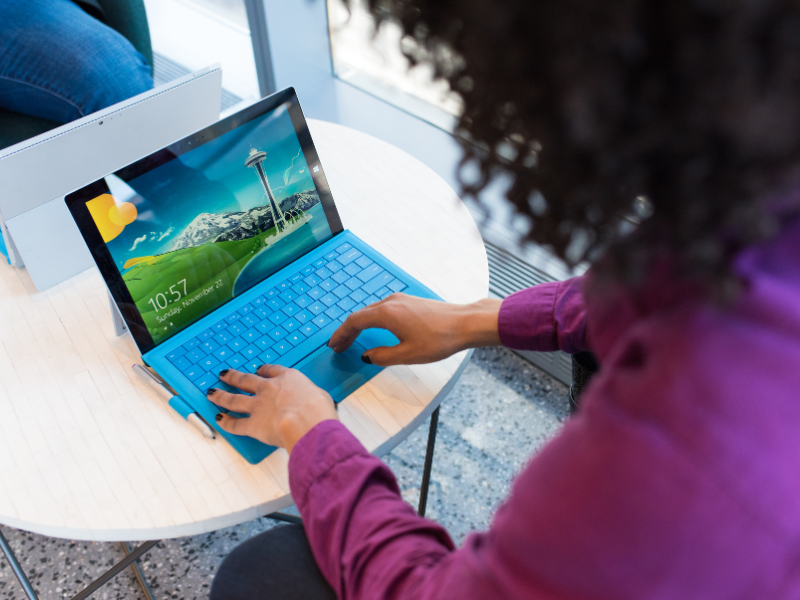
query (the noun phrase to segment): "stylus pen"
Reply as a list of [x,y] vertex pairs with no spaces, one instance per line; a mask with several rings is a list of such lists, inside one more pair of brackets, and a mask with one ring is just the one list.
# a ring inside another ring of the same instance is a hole
[[216,437],[213,431],[199,415],[191,410],[184,400],[173,393],[151,372],[147,368],[135,362],[132,367],[137,374],[166,400],[171,407],[182,416],[203,435],[210,439],[215,439]]

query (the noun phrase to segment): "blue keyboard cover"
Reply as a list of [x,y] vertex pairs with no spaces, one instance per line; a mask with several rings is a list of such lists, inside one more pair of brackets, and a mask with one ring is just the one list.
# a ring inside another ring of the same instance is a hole
[[[215,426],[214,415],[221,410],[206,399],[206,389],[213,387],[239,392],[218,381],[220,369],[231,368],[252,373],[265,362],[292,367],[327,343],[333,333],[348,315],[395,292],[403,292],[430,298],[439,297],[347,230],[316,249],[147,353],[144,358],[210,425]],[[249,462],[256,464],[275,449],[249,437],[236,436],[218,430]],[[380,367],[372,367],[370,377],[380,371]]]

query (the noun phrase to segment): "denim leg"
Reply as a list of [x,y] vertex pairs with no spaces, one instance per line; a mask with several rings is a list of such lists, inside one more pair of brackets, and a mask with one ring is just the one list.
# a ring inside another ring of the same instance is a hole
[[212,584],[209,599],[216,600],[336,600],[336,594],[324,578],[315,561],[302,526],[298,525],[282,525],[269,530],[246,541],[234,549],[221,564]]
[[66,123],[131,97],[152,88],[153,82],[147,62],[122,35],[87,14],[70,0],[38,0],[32,1],[0,0],[0,107],[13,111],[46,118],[61,123]]

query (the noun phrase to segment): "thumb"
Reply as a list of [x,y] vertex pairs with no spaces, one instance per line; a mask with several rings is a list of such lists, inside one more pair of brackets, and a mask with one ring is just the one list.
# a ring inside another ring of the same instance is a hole
[[394,346],[379,346],[366,351],[362,355],[362,361],[382,367],[404,364],[405,346],[404,342]]

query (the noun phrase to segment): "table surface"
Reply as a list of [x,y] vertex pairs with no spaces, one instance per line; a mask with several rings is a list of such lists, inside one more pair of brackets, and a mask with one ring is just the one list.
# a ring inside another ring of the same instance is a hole
[[[142,360],[130,336],[115,337],[104,281],[94,268],[43,292],[37,292],[25,270],[17,270],[4,263],[0,267],[0,523],[54,537],[104,541],[159,539],[199,534],[253,519],[292,505],[288,481],[288,454],[282,448],[257,465],[250,465],[222,439],[208,440],[195,431],[131,371],[131,365]],[[488,295],[488,263],[480,235],[469,212],[450,187],[430,169],[401,150],[368,135],[334,124],[310,120],[309,125],[344,225],[449,302],[467,303]],[[340,404],[339,418],[371,452],[381,456],[401,442],[431,414],[454,384],[470,357],[466,351],[432,365],[388,367]]]

